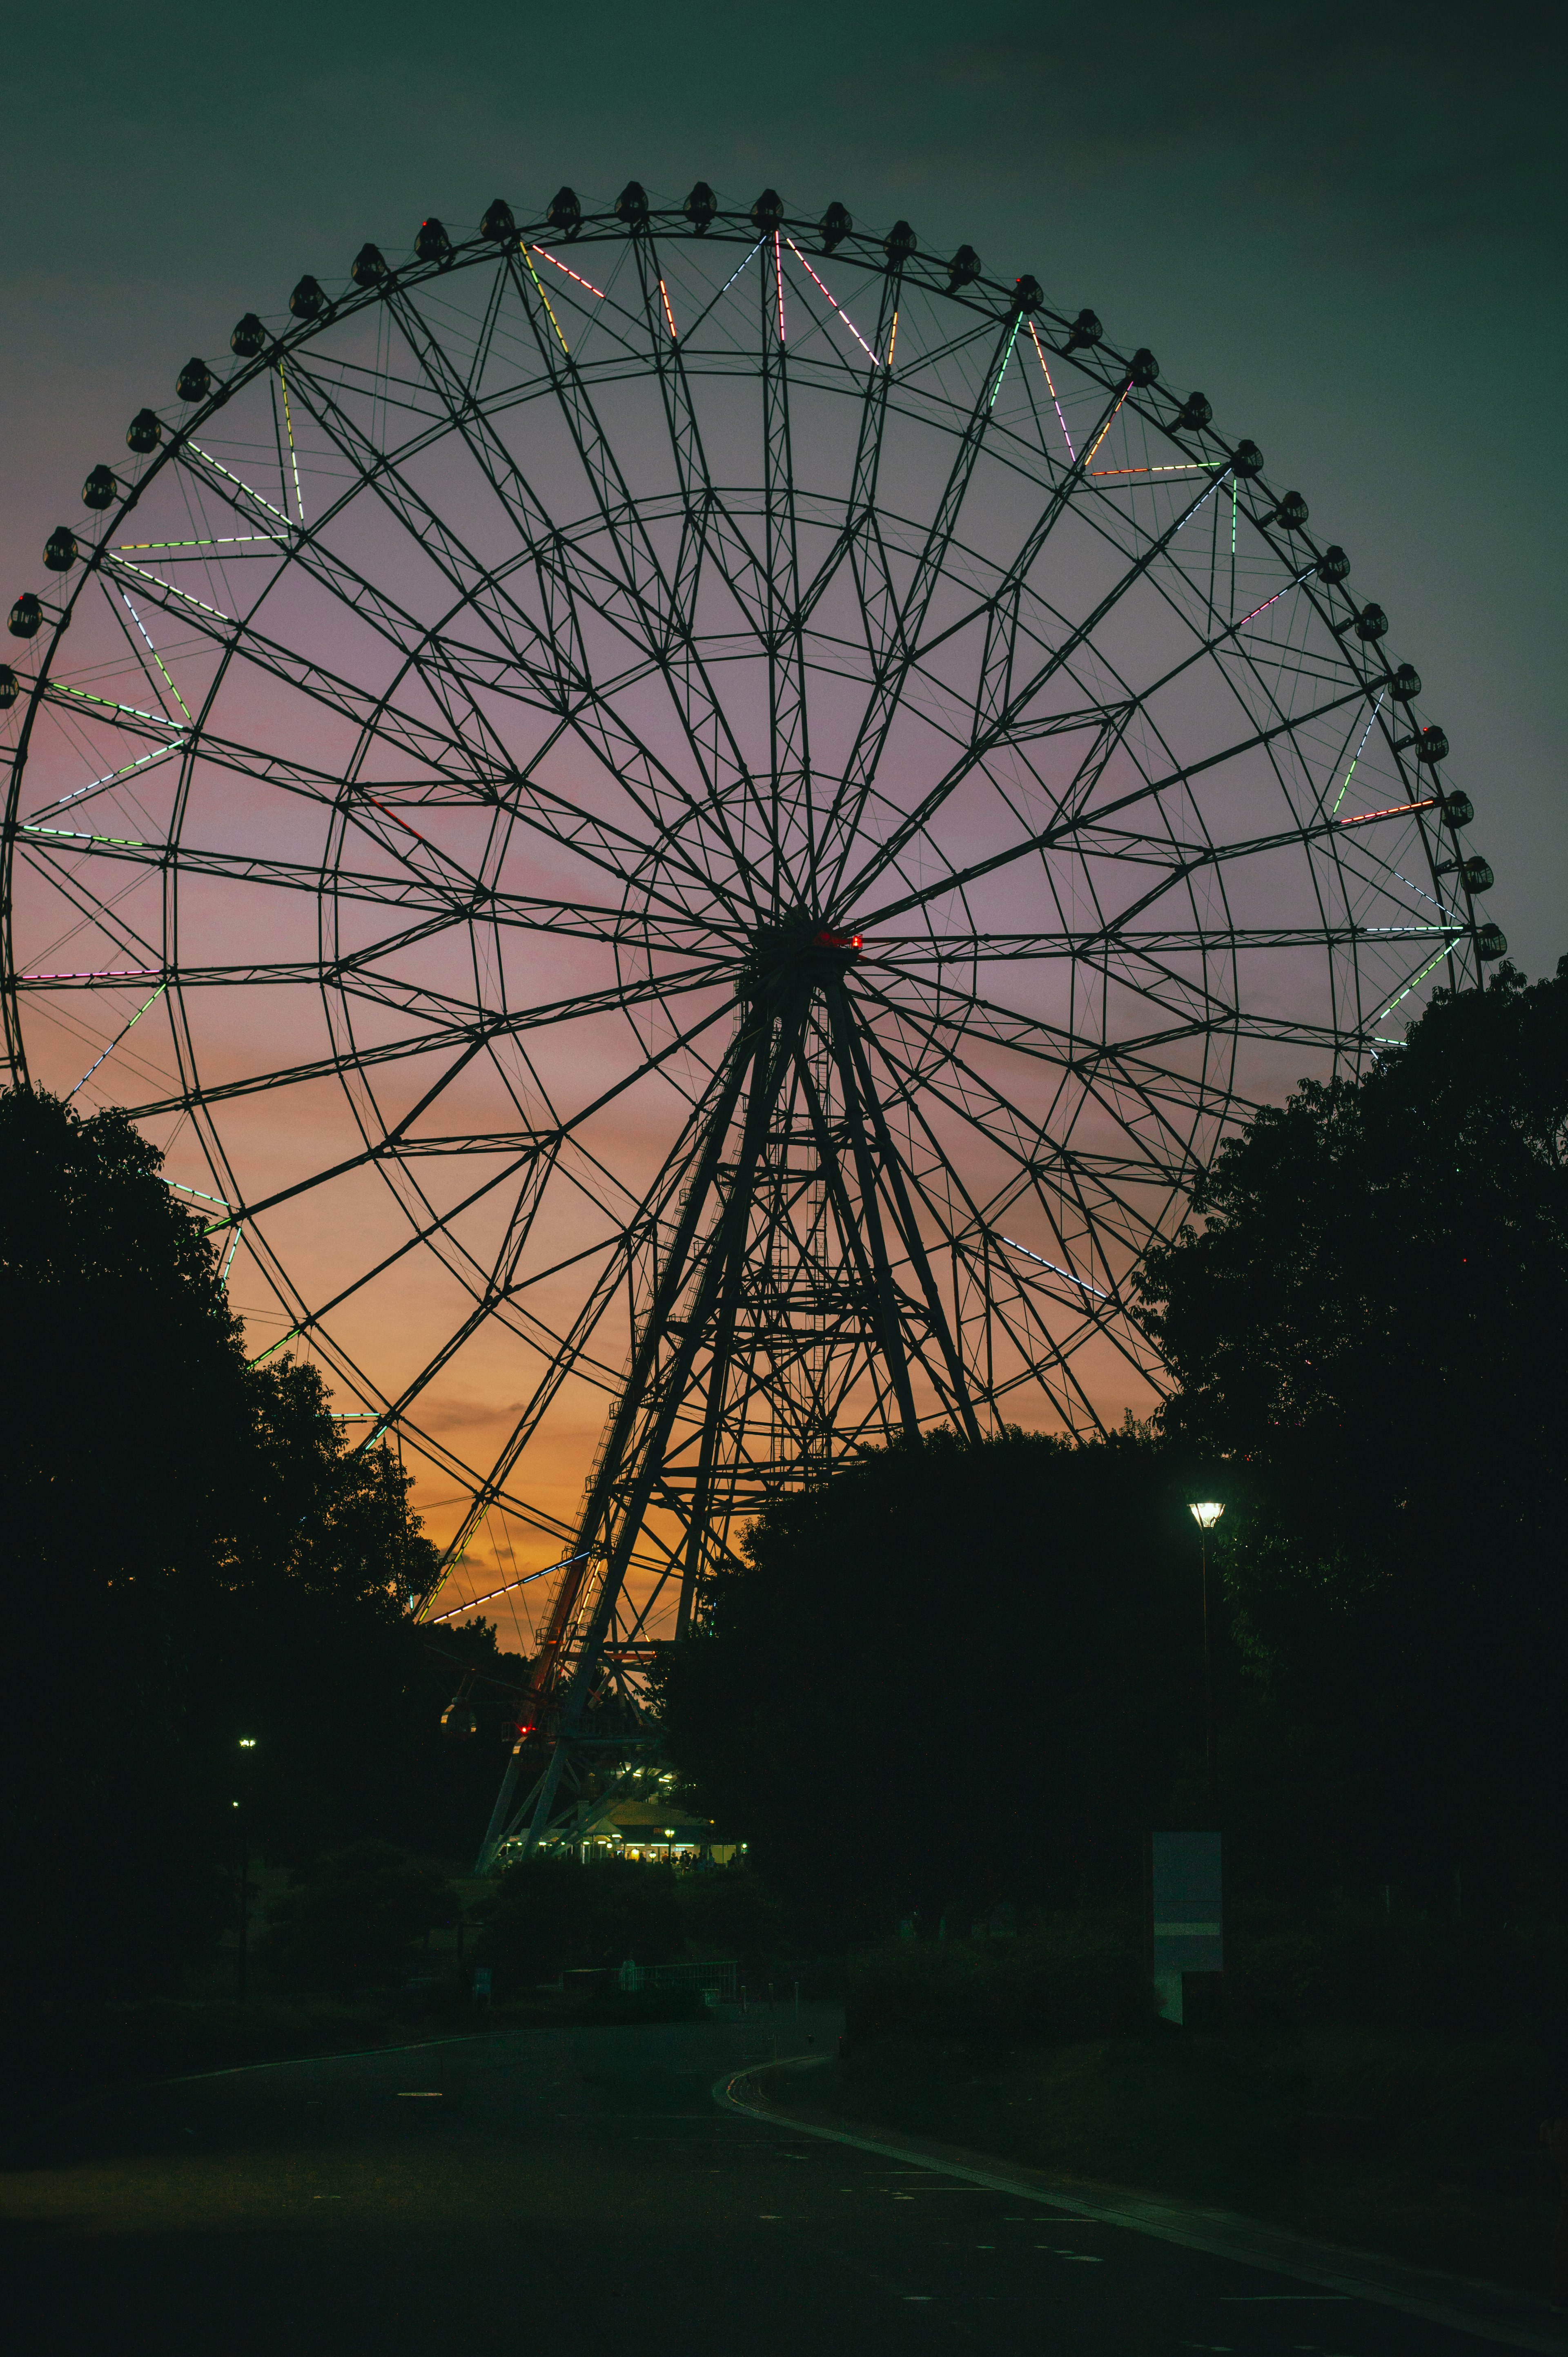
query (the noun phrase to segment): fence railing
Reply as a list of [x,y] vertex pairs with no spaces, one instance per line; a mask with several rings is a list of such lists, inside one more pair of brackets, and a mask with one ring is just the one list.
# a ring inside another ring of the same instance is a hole
[[737,2001],[737,1963],[734,1960],[643,1966],[628,1960],[619,1967],[618,1985],[623,1991],[635,1992],[647,1989],[698,1995],[710,2005]]

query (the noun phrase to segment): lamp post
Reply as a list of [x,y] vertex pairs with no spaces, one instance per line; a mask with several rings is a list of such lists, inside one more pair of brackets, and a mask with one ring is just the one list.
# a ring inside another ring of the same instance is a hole
[[1205,1679],[1205,1751],[1208,1803],[1211,1816],[1218,1813],[1217,1761],[1211,1620],[1208,1560],[1208,1536],[1224,1512],[1223,1503],[1212,1500],[1191,1502],[1188,1509],[1199,1527],[1202,1592]]
[[[244,2004],[248,1997],[249,1853],[247,1809],[239,1800],[233,1805],[240,1814],[240,1871],[238,1943],[236,1975],[236,1991],[238,2001]],[[237,1747],[242,1753],[252,1753],[256,1748],[255,1738],[241,1738]],[[250,1787],[248,1777],[244,1788],[249,1800]]]

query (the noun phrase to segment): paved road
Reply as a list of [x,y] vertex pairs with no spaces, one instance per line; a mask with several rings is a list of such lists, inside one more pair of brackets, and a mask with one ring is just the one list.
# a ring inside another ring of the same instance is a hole
[[518,2034],[186,2081],[83,2111],[40,2137],[0,2176],[10,2344],[21,2356],[292,2357],[559,2352],[562,2357],[836,2357],[943,2351],[1132,2357],[1204,2349],[1246,2357],[1481,2357],[1482,2342],[1358,2301],[1305,2296],[1302,2285],[721,2111],[709,2092],[715,2079],[776,2050],[766,2016],[742,2023]]

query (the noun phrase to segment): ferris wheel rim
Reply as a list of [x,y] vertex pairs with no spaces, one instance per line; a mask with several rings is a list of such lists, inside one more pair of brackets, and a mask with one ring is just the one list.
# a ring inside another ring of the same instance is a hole
[[[116,510],[112,522],[105,525],[105,541],[153,485],[164,468],[175,465],[180,454],[231,401],[292,355],[311,346],[332,328],[376,306],[388,307],[396,296],[418,290],[453,274],[494,263],[503,242],[480,237],[460,242],[442,263],[417,263],[390,271],[382,283],[341,297],[328,297],[322,312],[272,339],[264,350],[231,374],[156,447],[151,463]],[[979,277],[961,288],[940,285],[923,263],[907,255],[896,264],[883,246],[881,260],[876,260],[876,241],[864,233],[835,251],[835,261],[855,266],[868,278],[889,279],[897,267],[901,277],[907,273],[926,296],[954,304],[979,318],[1002,326],[1027,317],[1032,325],[1057,331],[1051,345],[1053,356],[1109,393],[1113,390],[1128,362],[1118,361],[1115,368],[1109,368],[1103,343],[1071,350],[1073,323],[1043,303],[1024,312],[1019,307],[1018,287],[1008,288],[1003,282]],[[670,209],[650,208],[646,232],[638,225],[629,227],[611,211],[587,217],[573,238],[558,240],[563,248],[569,243],[576,250],[614,244],[623,250],[640,233],[670,239],[705,237],[712,244],[747,245],[754,255],[766,241],[755,234],[755,225],[741,211],[719,212],[702,232],[694,230]],[[54,626],[32,688],[13,766],[5,852],[8,870],[13,861],[16,841],[16,824],[22,778],[26,768],[34,721],[47,695],[52,666],[80,599],[85,595],[102,555],[102,543],[92,563],[82,568]],[[193,1114],[199,1112],[209,1137],[209,1152],[225,1170],[237,1200],[243,1203],[243,1192],[224,1155],[220,1126],[210,1120],[210,1109],[220,1100],[201,1082],[197,1052],[185,1015],[184,986],[177,974],[168,991],[172,1009],[177,1000],[186,1045],[189,1054],[188,1079],[182,1094]],[[178,810],[183,812],[206,716],[215,706],[228,660],[238,652],[237,640],[209,684],[200,720],[194,720],[177,758],[181,779]],[[1184,451],[1203,447],[1202,431],[1183,440],[1179,429],[1152,395],[1144,404],[1134,400],[1130,379],[1122,398],[1144,416],[1146,423]],[[16,974],[10,943],[11,913],[8,903],[5,983],[8,1028],[15,1028],[14,1067],[26,1074],[25,1046],[18,1010],[12,1025]],[[1232,967],[1236,957],[1236,931],[1223,899],[1225,879],[1216,864],[1215,877],[1223,902],[1225,922],[1213,932],[1216,944],[1228,943]],[[853,878],[842,904],[830,898],[820,912],[825,922],[849,913],[855,902]],[[814,226],[794,216],[779,216],[779,233],[805,235]],[[321,963],[321,996],[324,1019],[331,1023],[324,932]],[[932,899],[962,882],[962,878],[950,878],[932,886],[919,905],[922,916]],[[1332,1028],[1334,1038],[1359,1037],[1365,1028],[1359,1011],[1348,1034],[1337,1020]],[[901,910],[891,905],[873,909],[865,921],[874,925],[879,917],[886,922]],[[177,867],[166,878],[166,889],[172,899],[177,899],[184,877]],[[1238,1034],[1230,1036],[1230,1073],[1221,1091],[1228,1098],[1233,1077]],[[324,845],[322,871],[322,913],[325,925],[328,904],[327,853]],[[549,232],[547,221],[524,228],[517,233],[525,245],[533,231]],[[1194,1092],[1193,1124],[1200,1121],[1201,1086]],[[1372,686],[1362,677],[1359,691],[1363,707],[1372,695]],[[392,1186],[393,1168],[383,1159],[378,1166],[381,1177]],[[439,1213],[424,1195],[420,1195],[435,1226],[439,1226]],[[362,1060],[356,1054],[346,1068],[357,1075],[363,1071]],[[900,1019],[915,1022],[908,1003],[899,1002]],[[1463,955],[1463,936],[1449,948],[1450,958]],[[179,845],[183,817],[171,831],[171,845]],[[845,835],[844,858],[857,834],[853,824]],[[368,1149],[374,1142],[371,1130],[361,1125],[361,1135]],[[1303,543],[1316,553],[1316,544],[1305,534],[1297,536],[1297,549]],[[714,985],[714,975],[692,984],[696,991]],[[1322,907],[1320,892],[1320,920],[1326,928],[1329,912]],[[338,909],[335,888],[330,895],[333,917]],[[1354,704],[1358,692],[1352,687],[1343,700]],[[1337,987],[1337,976],[1330,963],[1330,989]],[[339,800],[347,799],[349,789],[345,776]],[[335,885],[341,864],[338,860],[331,870]],[[1213,1040],[1225,1035],[1213,1029],[1207,1036]],[[1314,890],[1319,890],[1317,872],[1313,868]],[[907,897],[903,908],[909,910],[917,905]],[[1150,788],[1158,809],[1158,789]],[[295,553],[291,548],[285,562],[292,564]],[[384,694],[389,697],[396,691],[390,684]],[[1196,813],[1200,827],[1206,824],[1200,813]],[[1234,1004],[1240,1005],[1240,992],[1235,993]],[[1161,811],[1168,828],[1169,815]],[[964,996],[950,990],[950,997]],[[533,250],[545,252],[542,242]],[[1165,396],[1165,406],[1176,396]],[[789,237],[793,251],[800,252]],[[1316,596],[1309,587],[1308,598]],[[1257,520],[1249,515],[1250,526]]]

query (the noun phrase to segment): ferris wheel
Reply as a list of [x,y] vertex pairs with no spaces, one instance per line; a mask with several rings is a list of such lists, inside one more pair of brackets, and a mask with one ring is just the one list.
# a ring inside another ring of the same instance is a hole
[[301,278],[283,312],[242,317],[220,359],[191,358],[86,483],[10,613],[4,992],[12,1075],[129,1112],[166,1153],[165,1178],[209,1216],[258,1352],[312,1351],[362,1437],[393,1433],[449,1518],[439,1618],[552,1575],[521,1738],[559,1734],[528,1823],[543,1825],[575,1743],[614,1714],[766,1499],[897,1433],[1019,1422],[1082,1433],[1158,1394],[1161,1370],[1128,1314],[1131,1285],[1223,1138],[1260,1103],[1393,1049],[1429,988],[1469,984],[1507,944],[1477,906],[1491,874],[1459,841],[1474,814],[1379,608],[1251,441],[1222,435],[1202,393],[1167,391],[1152,352],[1117,350],[1090,310],[1057,310],[1034,277],[990,278],[972,248],[928,256],[907,223],[867,234],[840,205],[798,216],[772,190],[735,210],[703,186],[664,206],[634,183],[596,214],[564,188],[533,221],[493,202],[476,232],[424,222],[405,260],[365,244],[344,279]]

